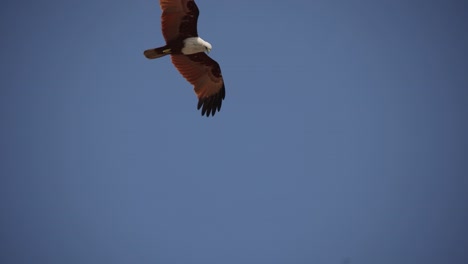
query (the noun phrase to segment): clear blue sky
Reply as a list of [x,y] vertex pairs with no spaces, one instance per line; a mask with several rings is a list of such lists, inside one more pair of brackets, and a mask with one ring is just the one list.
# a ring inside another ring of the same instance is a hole
[[220,63],[226,83],[226,101],[214,118],[201,117],[192,88],[174,68],[168,57],[151,61],[144,58],[142,50],[164,44],[160,29],[160,8],[157,0],[8,1],[3,1],[0,10],[0,263],[97,264],[108,263],[243,264],[376,264],[461,264],[468,263],[468,69],[467,1],[380,1],[376,0],[260,1],[199,0],[199,34],[214,46],[210,55]]

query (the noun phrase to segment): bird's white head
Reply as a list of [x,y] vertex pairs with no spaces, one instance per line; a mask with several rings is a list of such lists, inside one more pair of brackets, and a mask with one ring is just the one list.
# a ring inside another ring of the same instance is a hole
[[212,47],[213,46],[209,43],[205,41],[202,42],[204,42],[203,45],[205,48],[205,52],[208,53],[211,51]]
[[208,53],[210,52],[212,48],[211,44],[205,41],[199,37],[191,37],[184,40],[184,46],[181,50],[183,54],[187,55],[196,53],[200,52],[204,52]]
[[206,44],[208,45],[205,45],[205,49],[206,53],[209,53],[210,52],[212,48],[211,44],[207,42]]

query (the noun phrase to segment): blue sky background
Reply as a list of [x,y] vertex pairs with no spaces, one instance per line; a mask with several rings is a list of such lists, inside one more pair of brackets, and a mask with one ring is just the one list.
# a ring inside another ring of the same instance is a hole
[[0,263],[217,263],[286,263],[361,264],[468,263],[468,66],[467,1],[350,0],[286,1],[197,1],[200,11],[199,34],[214,46],[210,55],[221,64],[228,92],[221,111],[213,118],[201,117],[192,88],[174,68],[168,57],[151,61],[144,58],[143,50],[164,44],[160,29],[160,10],[157,0],[4,1],[0,9]]

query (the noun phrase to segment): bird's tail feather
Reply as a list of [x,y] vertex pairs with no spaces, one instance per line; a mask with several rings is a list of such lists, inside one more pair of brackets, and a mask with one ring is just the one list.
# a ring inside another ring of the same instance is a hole
[[154,59],[162,57],[171,53],[171,49],[170,49],[165,46],[163,47],[156,48],[152,49],[149,49],[144,51],[144,56],[149,59]]

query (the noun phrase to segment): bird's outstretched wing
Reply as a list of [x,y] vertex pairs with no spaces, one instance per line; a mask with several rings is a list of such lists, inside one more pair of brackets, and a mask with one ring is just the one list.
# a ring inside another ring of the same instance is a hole
[[197,108],[202,108],[202,115],[212,116],[221,109],[222,102],[225,97],[225,89],[224,82],[219,65],[216,61],[212,59],[207,55],[202,52],[190,55],[171,55],[172,62],[178,70],[184,77],[187,81],[194,85],[194,90],[199,100]]
[[198,37],[197,28],[197,22],[199,14],[199,10],[197,6],[193,0],[160,0],[160,5],[163,12],[161,16],[162,30],[163,35],[167,43],[175,39],[180,37],[183,39],[190,37]]

